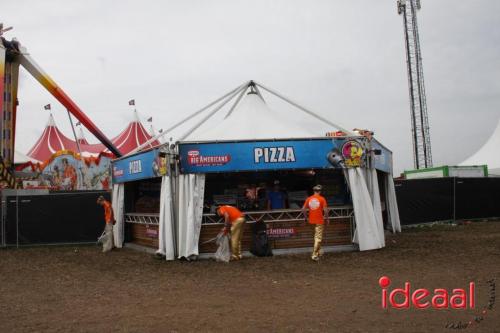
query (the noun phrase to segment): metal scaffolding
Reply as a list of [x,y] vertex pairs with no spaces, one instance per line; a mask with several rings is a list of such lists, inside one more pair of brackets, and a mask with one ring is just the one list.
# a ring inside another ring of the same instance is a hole
[[422,61],[417,21],[417,10],[420,10],[421,6],[420,0],[397,0],[398,14],[403,16],[408,77],[411,114],[412,136],[414,159],[414,166],[416,169],[432,167],[432,157],[428,118]]

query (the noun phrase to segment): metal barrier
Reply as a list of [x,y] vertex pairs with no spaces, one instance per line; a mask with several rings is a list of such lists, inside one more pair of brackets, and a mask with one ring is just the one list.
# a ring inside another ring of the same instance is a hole
[[[303,221],[305,218],[301,209],[285,209],[283,210],[255,211],[253,212],[244,212],[247,221],[252,222],[262,219],[266,222]],[[337,206],[337,207],[328,207],[328,215],[330,219],[347,218],[354,218],[354,211],[352,206]],[[223,218],[215,214],[204,214],[203,217],[202,224],[223,224]]]
[[154,224],[158,225],[159,223],[159,214],[153,213],[128,213],[126,214],[125,215],[125,223],[146,224]]
[[[244,212],[247,221],[252,222],[262,219],[266,222],[300,221],[304,221],[304,216],[301,209],[286,209],[282,210],[256,211],[248,212]],[[159,214],[155,213],[127,213],[125,216],[125,222],[127,223],[159,225]],[[328,215],[330,219],[350,218],[352,223],[354,216],[354,211],[352,206],[337,206],[328,208]],[[215,214],[203,214],[202,224],[223,224],[223,218]]]

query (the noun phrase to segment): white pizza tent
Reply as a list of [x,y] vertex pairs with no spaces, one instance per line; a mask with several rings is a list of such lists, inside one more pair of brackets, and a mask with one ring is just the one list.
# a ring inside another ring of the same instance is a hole
[[488,174],[491,176],[500,176],[500,118],[493,133],[482,147],[478,149],[478,151],[461,163],[460,162],[459,166],[488,165]]
[[[273,90],[253,81],[245,83],[169,128],[151,139],[156,139],[180,127],[188,128],[177,138],[177,143],[190,142],[206,142],[251,140],[298,139],[324,137],[325,131],[318,128],[336,129],[355,137],[360,135],[340,126],[301,106]],[[198,244],[201,227],[205,180],[205,174],[174,174],[165,176],[162,180],[160,212],[159,253],[165,255],[167,260],[198,255]],[[377,174],[375,169],[350,168],[346,170],[345,175],[351,192],[355,217],[355,230],[353,242],[358,244],[361,251],[383,248],[385,243]],[[308,127],[296,122],[293,116],[284,117],[268,107],[259,88],[283,100],[293,106],[292,111],[301,111],[315,120],[316,124]],[[392,174],[386,174],[384,183],[387,195],[387,210],[393,233],[401,230]],[[114,193],[120,193],[120,183],[114,189]],[[173,149],[166,144],[164,149]],[[144,148],[140,146],[136,151]],[[214,120],[218,115],[220,119]],[[123,238],[117,240],[123,242]]]

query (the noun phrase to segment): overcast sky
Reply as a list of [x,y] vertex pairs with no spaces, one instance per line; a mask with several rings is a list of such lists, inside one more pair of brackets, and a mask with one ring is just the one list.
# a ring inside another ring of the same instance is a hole
[[[134,98],[143,121],[152,115],[156,128],[165,128],[245,81],[253,79],[279,91],[346,128],[362,127],[374,130],[378,139],[393,151],[396,173],[413,167],[410,130],[410,116],[402,20],[396,10],[396,0],[256,1],[215,0],[207,1],[182,0],[174,1],[53,1],[18,0],[1,2],[0,22],[15,28],[5,36],[17,37],[41,66],[109,137],[115,136],[133,117],[127,101]],[[434,164],[456,164],[468,157],[485,142],[495,127],[500,115],[500,1],[422,0],[422,9],[418,14]],[[20,79],[17,149],[25,154],[42,132],[49,116],[42,106],[51,102],[56,123],[70,137],[71,131],[64,108],[23,70]]]

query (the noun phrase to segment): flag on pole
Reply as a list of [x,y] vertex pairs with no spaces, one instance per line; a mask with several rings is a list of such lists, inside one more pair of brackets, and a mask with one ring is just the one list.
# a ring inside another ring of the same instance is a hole
[[153,118],[151,117],[147,119],[147,122],[152,122]]
[[44,106],[44,110],[51,110],[51,106],[52,105],[48,104]]
[[131,106],[135,106],[135,99],[133,99],[129,101],[128,104]]

